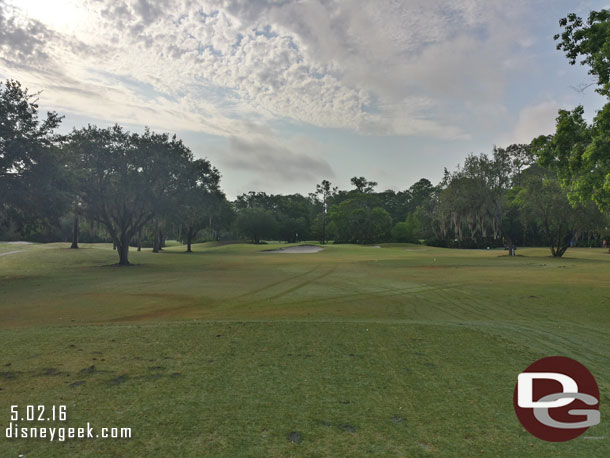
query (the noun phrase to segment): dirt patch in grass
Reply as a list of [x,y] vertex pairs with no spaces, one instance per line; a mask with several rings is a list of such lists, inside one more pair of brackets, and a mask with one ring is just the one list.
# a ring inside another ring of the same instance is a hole
[[69,375],[69,373],[64,371],[60,371],[59,369],[55,368],[43,368],[40,374],[38,375],[45,376],[65,376]]
[[337,427],[341,430],[341,431],[353,433],[355,433],[357,429],[356,428],[356,427],[350,424],[342,424]]
[[292,443],[299,444],[302,442],[302,435],[298,432],[290,432],[288,436],[289,439]]
[[96,367],[93,365],[90,366],[86,368],[84,368],[79,371],[79,374],[86,375],[88,375],[96,373],[97,371]]
[[15,379],[17,378],[19,374],[18,372],[10,371],[3,371],[5,372],[0,372],[0,378],[9,379]]
[[129,380],[129,376],[128,374],[124,374],[122,375],[121,375],[109,380],[107,383],[110,385],[119,385],[124,383],[128,381]]

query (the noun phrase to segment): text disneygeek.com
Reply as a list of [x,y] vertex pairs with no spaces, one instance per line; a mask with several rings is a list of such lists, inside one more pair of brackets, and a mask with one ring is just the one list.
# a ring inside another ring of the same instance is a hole
[[36,405],[12,405],[10,409],[10,421],[9,426],[5,428],[5,439],[43,439],[51,442],[55,441],[62,442],[71,439],[128,439],[132,437],[132,430],[128,427],[94,427],[88,422],[83,426],[77,427],[69,426],[47,426],[44,422],[67,421],[67,410],[65,405],[52,406]]

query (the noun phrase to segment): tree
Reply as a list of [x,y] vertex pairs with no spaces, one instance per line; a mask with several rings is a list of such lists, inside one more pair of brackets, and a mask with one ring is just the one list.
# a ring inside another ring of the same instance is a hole
[[364,193],[369,193],[373,192],[378,183],[373,181],[369,181],[364,177],[352,177],[350,181],[353,186],[355,187],[357,192]]
[[263,208],[268,210],[272,210],[273,208],[272,196],[268,195],[264,192],[258,192],[250,191],[249,193],[245,193],[237,197],[235,204],[236,209],[240,210],[241,209],[258,207]]
[[[522,188],[518,186],[507,190],[504,195],[504,210],[501,222],[501,228],[505,243],[508,248],[510,256],[515,256],[515,250],[516,240],[523,235],[523,220],[519,196]],[[519,172],[519,180],[521,178]]]
[[113,128],[102,129],[92,126],[73,132],[71,136],[72,147],[78,152],[83,173],[81,196],[87,216],[103,225],[111,236],[119,255],[119,265],[129,265],[129,246],[133,238],[165,205],[177,192],[179,183],[192,156],[189,150],[180,141],[163,134],[154,134],[147,130],[143,135],[130,134],[116,124]]
[[423,228],[421,223],[417,217],[417,215],[412,213],[408,215],[405,221],[397,223],[392,230],[392,239],[397,242],[406,243],[419,243],[421,238],[423,235]]
[[193,239],[202,227],[210,223],[210,218],[216,212],[220,202],[226,198],[219,190],[220,173],[205,159],[199,159],[190,162],[179,184],[179,190],[176,196],[176,219],[184,225],[185,236],[187,247],[187,252],[192,252],[191,246]]
[[320,184],[316,185],[316,190],[315,194],[321,203],[322,207],[321,230],[321,237],[320,241],[322,244],[326,243],[326,235],[327,217],[329,201],[331,198],[337,194],[337,187],[332,187],[331,182],[327,180],[323,180]]
[[610,104],[607,104],[596,116],[592,125],[588,126],[584,118],[584,110],[582,106],[578,106],[572,111],[560,110],[557,118],[556,131],[553,136],[540,136],[532,142],[532,146],[538,155],[542,165],[556,172],[564,187],[569,190],[570,201],[575,204],[589,200],[593,200],[601,210],[610,208],[610,146],[607,139],[607,133],[610,126]]
[[[610,143],[608,139],[610,124],[610,104],[606,104],[602,110],[598,112],[590,126],[584,120],[584,110],[581,105],[572,111],[560,110],[557,119],[556,132],[553,136],[537,138],[532,144],[540,159],[541,164],[556,171],[564,187],[569,190],[570,201],[574,204],[592,199],[603,213],[610,208]],[[573,66],[579,58],[581,65],[589,65],[589,73],[597,78],[598,92],[606,97],[610,97],[610,10],[591,11],[586,23],[579,17],[573,13],[560,20],[560,24],[564,29],[563,33],[556,35],[555,40],[561,39],[556,48],[563,51]]]
[[392,226],[392,219],[389,213],[384,209],[378,206],[378,197],[371,194],[360,194],[344,201],[337,205],[333,205],[329,211],[330,219],[335,229],[335,241],[346,243],[375,243],[385,240],[389,238]]
[[492,158],[484,154],[479,156],[469,155],[465,161],[464,166],[452,174],[447,175],[445,187],[439,192],[437,205],[434,210],[441,237],[447,237],[452,230],[454,240],[460,243],[470,237],[470,243],[477,245],[492,236],[495,241],[500,237],[505,203],[504,194],[511,183],[510,162],[507,155],[496,149]]
[[562,187],[558,179],[549,171],[537,166],[532,166],[528,171],[527,175],[524,179],[524,186],[519,195],[520,202],[524,209],[542,228],[553,257],[562,257],[570,246],[572,240],[578,237],[579,230],[587,219],[586,215],[587,209],[581,205],[574,207],[570,204],[566,192]]
[[585,25],[581,18],[572,12],[558,22],[564,29],[563,33],[554,35],[555,40],[562,39],[557,45],[557,50],[563,50],[571,65],[574,65],[579,58],[581,65],[589,65],[589,73],[597,78],[597,92],[606,96],[610,96],[610,11],[605,9],[599,11],[591,11]]
[[221,235],[221,231],[226,230],[230,228],[235,218],[235,212],[233,206],[226,198],[222,192],[222,197],[215,207],[214,210],[210,216],[210,225],[211,237],[215,240],[219,240]]
[[277,223],[274,215],[271,211],[258,207],[246,208],[239,211],[236,218],[235,223],[238,231],[250,237],[253,243],[258,244],[263,237],[274,237],[277,226]]
[[280,240],[284,240],[290,242],[307,239],[310,234],[312,210],[312,204],[309,199],[299,194],[292,194],[290,195],[275,195],[271,196],[272,208],[278,222],[277,235]]
[[389,189],[375,194],[379,198],[380,206],[386,210],[391,216],[393,221],[403,221],[409,213],[412,197],[409,190],[395,192],[394,190]]
[[69,190],[70,178],[64,166],[64,152],[61,148],[61,137],[54,134],[62,119],[54,112],[48,112],[45,120],[39,121],[36,94],[31,94],[16,81],[8,79],[4,84],[0,82],[0,226],[5,226],[10,222],[16,222],[20,232],[24,234],[40,225],[58,221],[59,217],[63,215],[70,201]]
[[531,148],[531,144],[512,144],[505,148],[500,148],[494,147],[494,155],[497,156],[502,157],[505,162],[505,170],[510,170],[513,186],[520,186],[521,182],[521,175],[522,171],[536,162],[536,158]]
[[409,203],[409,208],[410,212],[415,212],[417,208],[425,204],[432,196],[436,190],[435,188],[429,180],[425,178],[422,178],[412,185],[408,190],[409,196],[410,196]]

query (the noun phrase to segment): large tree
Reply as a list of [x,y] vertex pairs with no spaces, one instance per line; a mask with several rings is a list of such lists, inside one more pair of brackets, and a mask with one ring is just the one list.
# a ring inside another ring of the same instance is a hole
[[73,132],[71,136],[71,147],[78,153],[83,173],[81,196],[87,216],[103,225],[110,235],[117,248],[120,265],[129,265],[129,245],[134,237],[161,209],[165,208],[165,203],[177,194],[180,181],[192,157],[190,151],[180,141],[163,134],[155,134],[147,130],[143,135],[131,134],[118,126],[103,129],[92,126]]
[[562,33],[554,35],[554,39],[559,41],[557,45],[557,50],[563,50],[571,65],[579,61],[581,65],[589,65],[589,73],[598,79],[596,83],[599,87],[595,90],[605,96],[610,96],[610,10],[603,9],[599,11],[591,11],[585,24],[582,18],[573,13],[568,14],[565,18],[560,19],[559,24],[564,29]]
[[503,148],[494,148],[493,155],[489,156],[485,154],[468,156],[462,166],[452,173],[446,171],[444,181],[440,184],[435,204],[426,206],[434,213],[433,227],[438,237],[451,238],[460,245],[465,243],[471,246],[480,246],[503,238],[511,254],[520,225],[521,217],[514,199],[516,194],[511,188],[518,188],[524,169],[535,161],[528,146],[516,144]]
[[333,196],[336,196],[338,188],[332,186],[331,182],[323,179],[321,183],[316,185],[316,190],[314,197],[320,202],[321,206],[321,228],[320,241],[322,244],[326,243],[327,234],[326,231],[327,226],[329,203]]
[[[565,188],[570,191],[570,199],[574,204],[592,199],[604,213],[610,206],[610,141],[608,133],[610,132],[610,104],[606,104],[596,115],[591,126],[584,119],[584,108],[580,106],[571,111],[561,110],[557,118],[556,133],[552,136],[540,137],[533,142],[534,148],[538,154],[542,165],[556,170]],[[589,66],[589,73],[596,77],[597,91],[606,97],[610,97],[610,10],[591,11],[586,22],[576,15],[571,14],[560,20],[560,24],[565,30],[554,38],[559,41],[557,48],[563,50],[572,66],[579,60],[581,64]]]
[[199,159],[189,163],[179,186],[179,191],[176,195],[176,218],[184,225],[184,236],[187,246],[187,252],[191,252],[192,240],[205,225],[210,225],[210,220],[225,197],[219,189],[220,174],[217,169],[211,166],[210,161],[203,159]]
[[356,191],[362,193],[372,193],[377,185],[379,183],[372,181],[368,181],[365,177],[361,176],[362,177],[352,177],[350,181],[353,186],[354,186]]
[[338,204],[332,206],[329,213],[335,232],[335,242],[364,244],[367,243],[376,243],[389,239],[392,226],[392,219],[389,213],[379,205],[379,200],[378,196],[367,193],[358,193]]
[[442,236],[446,236],[448,231],[452,231],[455,240],[461,242],[468,237],[474,243],[490,238],[497,239],[502,235],[502,222],[505,200],[503,195],[511,182],[510,163],[501,151],[495,150],[493,157],[482,154],[478,156],[472,155],[468,156],[463,166],[447,177],[447,185],[439,194],[439,204],[436,209],[437,218],[441,229]]
[[69,202],[70,177],[64,166],[64,160],[60,137],[54,134],[55,129],[59,126],[61,119],[55,112],[49,112],[44,120],[39,119],[36,94],[31,94],[16,81],[8,80],[4,83],[0,82],[0,225],[5,225],[12,221],[23,235],[40,224],[49,224],[56,221],[64,213]]
[[247,236],[249,236],[253,243],[258,244],[262,238],[274,238],[277,228],[277,221],[272,211],[259,207],[254,207],[252,208],[246,208],[238,211],[235,224],[238,231]]
[[528,169],[524,177],[524,185],[518,196],[524,211],[542,228],[553,257],[562,257],[572,243],[576,241],[592,219],[597,219],[599,213],[594,205],[588,205],[578,204],[574,206],[570,204],[566,192],[555,175],[551,172],[539,166],[535,165]]

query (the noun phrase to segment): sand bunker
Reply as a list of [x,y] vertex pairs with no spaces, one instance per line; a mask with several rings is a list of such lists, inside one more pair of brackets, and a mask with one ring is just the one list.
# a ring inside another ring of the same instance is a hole
[[261,252],[266,253],[286,253],[288,254],[293,253],[297,254],[304,253],[315,253],[323,250],[323,248],[315,245],[299,245],[301,246],[296,246],[284,248],[269,250],[265,250]]

